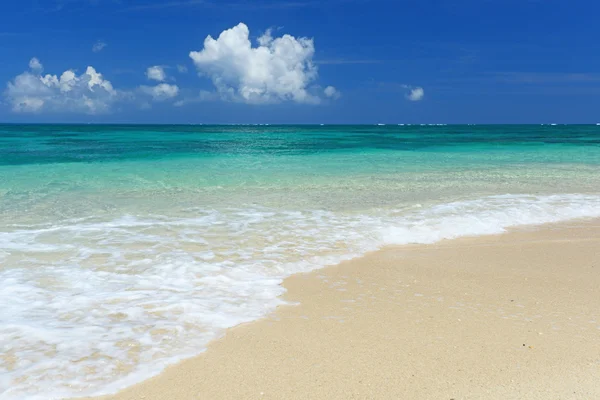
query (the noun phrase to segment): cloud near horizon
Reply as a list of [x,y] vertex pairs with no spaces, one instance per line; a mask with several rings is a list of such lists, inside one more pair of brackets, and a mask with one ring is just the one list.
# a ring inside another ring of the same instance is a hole
[[[179,93],[179,87],[173,84],[161,83],[154,86],[140,86],[133,90],[118,90],[92,66],[88,66],[84,73],[78,75],[74,69],[65,70],[61,75],[43,74],[43,64],[35,57],[29,61],[29,69],[8,82],[4,95],[13,112],[20,113],[75,113],[95,115],[110,113],[117,103],[127,103],[144,107],[149,106],[148,101],[161,102],[177,97]],[[163,70],[163,79],[167,79]]]
[[177,85],[173,85],[165,83],[161,83],[155,86],[140,86],[139,88],[141,92],[151,96],[153,100],[158,101],[162,101],[174,98],[179,94],[179,88]]
[[334,99],[338,99],[341,95],[338,90],[334,87],[333,86],[329,86],[324,89],[324,93],[326,97]]
[[138,88],[141,93],[151,96],[154,101],[164,101],[176,97],[179,93],[179,87],[174,84],[163,83],[167,80],[167,75],[163,66],[153,66],[146,69],[146,77],[150,80],[160,82],[154,86],[149,86],[143,85]]
[[411,88],[413,87],[409,87],[407,88],[411,90],[410,91],[406,96],[407,99],[411,101],[418,101],[422,100],[425,94],[424,89],[421,87],[417,87]]
[[44,111],[55,112],[75,112],[91,114],[98,114],[108,112],[114,102],[118,101],[120,94],[113,87],[110,81],[104,79],[102,75],[93,66],[88,66],[83,74],[77,75],[75,71],[70,69],[63,72],[60,76],[48,74],[42,76],[43,66],[37,58],[32,58],[29,64],[30,70],[22,73],[9,82],[4,93],[14,112],[35,113]]
[[[243,22],[236,26],[221,33],[217,39],[209,35],[204,42],[204,48],[199,51],[191,51],[189,55],[197,69],[199,75],[207,77],[211,80],[221,99],[229,101],[237,101],[252,104],[266,104],[287,101],[312,104],[320,103],[321,99],[316,86],[312,86],[318,76],[318,70],[312,60],[315,52],[314,41],[306,37],[296,38],[287,34],[273,39],[270,29],[258,38],[258,45],[254,48],[249,38],[249,28]],[[334,93],[340,93],[329,85],[326,96],[332,98]]]

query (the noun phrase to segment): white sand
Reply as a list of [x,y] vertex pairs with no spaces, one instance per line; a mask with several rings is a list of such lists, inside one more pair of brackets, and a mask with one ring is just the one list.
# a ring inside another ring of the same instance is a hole
[[214,342],[204,354],[171,367],[161,375],[108,398],[113,399],[426,399],[545,399],[600,399],[600,222],[595,221],[514,232],[499,236],[455,240],[429,246],[410,246],[387,249],[341,265],[290,278],[285,281],[286,299],[301,305],[280,308],[271,318],[232,329],[220,340]]

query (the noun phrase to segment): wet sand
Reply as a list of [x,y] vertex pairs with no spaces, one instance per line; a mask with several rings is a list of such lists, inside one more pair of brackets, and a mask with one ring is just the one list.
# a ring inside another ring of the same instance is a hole
[[212,343],[204,354],[168,368],[163,374],[104,399],[124,400],[139,399],[424,399],[600,399],[600,221],[589,221],[520,230],[497,236],[460,239],[437,244],[389,248],[336,266],[289,278],[283,283],[288,290],[285,299],[298,305],[281,307],[269,318],[230,329],[223,338]]

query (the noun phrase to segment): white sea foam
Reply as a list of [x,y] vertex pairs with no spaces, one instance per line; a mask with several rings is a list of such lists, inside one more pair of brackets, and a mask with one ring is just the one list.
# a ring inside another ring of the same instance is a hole
[[226,328],[264,316],[281,304],[282,280],[289,275],[336,263],[391,244],[428,243],[464,236],[500,233],[512,226],[557,222],[577,218],[600,217],[600,196],[583,195],[527,196],[509,195],[399,210],[373,210],[361,213],[336,213],[321,211],[288,211],[259,208],[189,211],[190,218],[175,218],[163,216],[128,216],[108,221],[91,219],[68,221],[61,224],[7,227],[0,233],[0,344],[4,353],[0,360],[0,399],[43,399],[110,393],[155,374],[171,363],[201,352],[209,341],[219,336]]

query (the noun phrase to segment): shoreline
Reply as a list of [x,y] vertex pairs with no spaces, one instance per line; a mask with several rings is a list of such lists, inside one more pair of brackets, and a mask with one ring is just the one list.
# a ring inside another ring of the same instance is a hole
[[[159,375],[111,395],[96,397],[104,400],[222,398],[452,398],[456,399],[485,398],[547,398],[561,390],[572,398],[600,397],[600,384],[594,379],[600,372],[600,300],[589,290],[575,293],[575,289],[600,287],[600,260],[593,250],[600,245],[600,219],[514,228],[503,234],[454,239],[426,245],[408,245],[389,247],[337,265],[288,277],[282,285],[288,290],[282,299],[295,305],[283,306],[267,317],[228,329],[223,337],[212,342],[206,351],[169,367]],[[582,317],[588,316],[588,322],[570,322],[574,316]],[[586,343],[583,351],[580,346],[564,344],[570,341]],[[596,263],[598,269],[583,267],[588,262]],[[561,379],[569,383],[558,388],[555,382]],[[481,371],[469,380],[467,371]],[[566,266],[567,260],[576,266],[577,272]],[[583,304],[587,314],[581,314]]]

